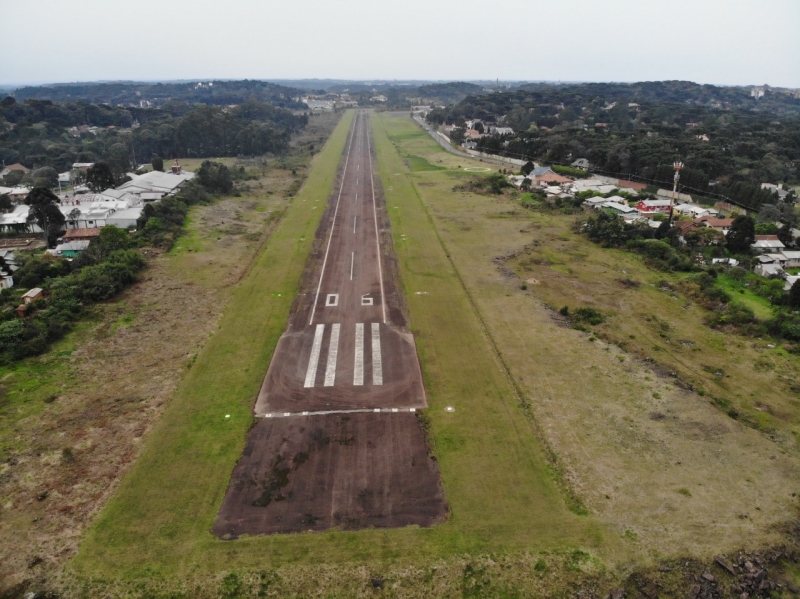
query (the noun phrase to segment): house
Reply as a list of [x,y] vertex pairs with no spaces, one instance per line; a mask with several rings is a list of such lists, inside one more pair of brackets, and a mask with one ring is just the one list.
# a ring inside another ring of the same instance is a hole
[[781,252],[785,260],[784,266],[787,268],[800,268],[800,251],[789,250],[785,250]]
[[90,240],[99,236],[101,229],[97,227],[91,228],[70,229],[66,231],[59,241],[63,242],[67,242],[81,240]]
[[122,191],[139,195],[144,194],[155,194],[170,195],[176,192],[183,185],[194,177],[194,173],[190,172],[182,172],[180,165],[173,166],[177,172],[168,172],[152,171],[138,176],[116,188],[117,193]]
[[137,226],[137,222],[143,210],[143,205],[139,205],[131,208],[116,211],[106,219],[107,225],[112,225],[124,229],[128,229]]
[[[85,163],[75,162],[77,163],[73,163],[71,168],[74,170],[80,170],[83,172],[85,172],[95,164],[91,162]],[[87,130],[88,132],[88,127]]]
[[16,187],[11,189],[11,190],[8,194],[12,202],[18,203],[24,201],[30,191],[30,189],[26,187]]
[[595,209],[600,208],[606,202],[613,198],[606,198],[602,196],[594,196],[583,201],[583,205]]
[[491,127],[490,132],[495,135],[513,135],[514,133],[513,129],[509,127]]
[[31,289],[22,296],[24,304],[30,304],[35,301],[43,297],[43,290],[39,287]]
[[642,191],[648,186],[644,183],[642,183],[626,180],[620,179],[617,183],[620,188],[625,188],[632,189],[638,192]]
[[711,210],[693,204],[683,203],[675,206],[674,211],[682,215],[697,218],[711,215]]
[[579,168],[584,170],[588,170],[590,166],[588,159],[584,158],[578,158],[569,165],[574,168]]
[[697,224],[691,221],[676,221],[673,226],[680,232],[680,236],[683,237],[690,231],[699,228]]
[[7,232],[23,232],[27,231],[38,232],[42,231],[35,225],[29,225],[27,219],[31,207],[24,204],[16,205],[11,213],[0,214],[0,231]]
[[750,246],[752,250],[758,253],[768,253],[774,250],[782,250],[785,248],[784,244],[780,241],[777,235],[755,235],[755,242]]
[[707,142],[711,140],[707,134],[700,134],[702,135],[697,135],[696,138],[702,141],[703,141]]
[[606,200],[606,201],[598,207],[602,209],[607,209],[612,211],[617,214],[622,215],[627,215],[633,213],[637,213],[636,209],[625,204],[619,204],[621,203]]
[[784,291],[788,292],[797,281],[800,280],[800,275],[787,275],[785,279]]
[[0,172],[0,178],[4,178],[7,175],[13,171],[22,171],[23,173],[27,173],[31,170],[19,163],[15,163],[8,166],[4,166]]
[[725,234],[729,231],[733,223],[734,219],[730,218],[718,218],[711,216],[701,216],[693,221],[700,226],[703,226],[713,228]]
[[762,183],[760,188],[778,194],[779,199],[783,200],[787,196],[789,192],[785,190],[779,185],[768,183]]
[[559,175],[548,166],[541,166],[533,169],[528,175],[535,184],[550,183],[564,183],[571,182],[571,179]]
[[754,270],[755,273],[766,278],[777,278],[785,276],[785,271],[778,264],[772,263],[767,264],[757,264]]
[[669,213],[671,204],[671,200],[663,200],[658,199],[654,200],[642,200],[637,203],[636,207],[638,211],[644,215],[660,212],[661,213]]
[[90,245],[90,240],[77,240],[63,243],[57,246],[56,247],[53,253],[58,256],[61,256],[67,258],[75,258]]

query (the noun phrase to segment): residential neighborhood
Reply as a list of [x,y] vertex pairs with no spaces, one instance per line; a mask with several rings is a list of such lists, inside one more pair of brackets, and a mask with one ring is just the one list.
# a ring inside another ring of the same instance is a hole
[[[81,178],[73,173],[85,173],[94,163],[73,163],[71,171],[59,175],[59,187],[63,183],[66,189],[56,194],[59,202],[58,208],[64,217],[66,232],[61,238],[64,242],[51,251],[55,255],[72,258],[88,247],[88,240],[97,235],[102,227],[110,225],[123,229],[135,228],[144,206],[175,194],[183,185],[194,177],[194,173],[185,171],[177,162],[166,172],[152,170],[127,173],[125,182],[116,187],[93,193],[86,185],[78,183]],[[10,201],[7,211],[0,213],[0,233],[13,234],[39,234],[43,232],[30,218],[30,207],[24,202],[30,191],[29,187],[19,186],[14,188],[0,187],[0,196],[7,195]],[[15,164],[4,168],[6,173],[16,170],[29,171],[23,165]]]

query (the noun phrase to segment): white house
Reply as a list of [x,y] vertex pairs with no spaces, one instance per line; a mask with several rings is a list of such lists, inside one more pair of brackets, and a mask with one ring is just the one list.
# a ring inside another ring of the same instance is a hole
[[752,250],[758,253],[769,253],[775,250],[782,250],[786,247],[779,239],[777,235],[755,235],[755,242],[750,246]]

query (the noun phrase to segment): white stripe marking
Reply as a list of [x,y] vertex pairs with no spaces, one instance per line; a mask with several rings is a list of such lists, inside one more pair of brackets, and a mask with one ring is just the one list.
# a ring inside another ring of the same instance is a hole
[[314,387],[320,354],[321,346],[325,325],[323,324],[318,324],[315,333],[304,385],[307,388]]
[[334,385],[336,370],[336,366],[338,351],[339,334],[340,330],[340,324],[332,324],[332,331],[330,340],[326,371],[325,375],[324,386],[329,387]]
[[350,278],[351,282],[353,280],[354,260],[354,252],[352,252],[351,255],[351,261]]
[[353,232],[355,235],[356,231],[356,226],[357,216],[354,216],[354,223]]
[[383,385],[382,371],[382,367],[379,323],[372,323],[372,358],[373,380],[373,385]]
[[367,130],[368,151],[370,168],[370,176],[372,193],[373,207],[373,212],[375,229],[377,253],[381,294],[381,305],[382,309],[383,323],[386,324],[386,313],[384,295],[384,284],[382,274],[381,254],[379,232],[378,233],[376,204],[373,171],[371,155],[371,143],[369,133]]
[[353,386],[359,386],[363,385],[364,373],[364,323],[356,323],[355,356],[354,377]]
[[342,179],[333,217],[329,239],[326,249],[315,298],[309,323],[311,325],[313,321],[323,279],[329,251],[335,226],[336,218],[343,188],[348,163],[356,126],[357,122],[356,118],[353,125],[353,132],[351,135],[344,167],[342,177]]

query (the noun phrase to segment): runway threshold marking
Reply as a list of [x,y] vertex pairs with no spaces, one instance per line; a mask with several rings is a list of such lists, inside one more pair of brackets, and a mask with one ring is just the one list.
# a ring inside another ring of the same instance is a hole
[[371,329],[372,331],[372,357],[373,379],[373,385],[383,385],[382,370],[381,350],[380,339],[380,327],[379,323],[372,323]]
[[317,289],[311,315],[309,322],[309,326],[313,323],[316,307],[318,301],[325,270],[333,235],[335,228],[336,219],[346,176],[347,168],[353,140],[355,134],[357,122],[357,117],[353,122],[353,131],[350,137],[342,178],[332,221],[330,234],[325,253]]
[[380,248],[380,238],[378,230],[376,205],[373,170],[371,152],[371,143],[368,127],[367,132],[368,154],[370,169],[370,176],[372,196],[374,222],[376,241],[378,266],[379,270],[379,276],[381,296],[381,305],[382,309],[383,323],[386,324],[386,313],[384,295],[384,285],[382,273],[382,268]]
[[336,372],[336,367],[338,352],[339,335],[340,329],[340,324],[332,324],[332,330],[329,347],[325,377],[324,382],[324,386],[329,387],[334,385]]
[[353,382],[354,386],[359,386],[363,385],[364,375],[364,323],[356,323],[355,354],[354,377]]
[[415,413],[417,408],[399,407],[401,408],[364,408],[318,411],[288,412],[265,413],[260,417],[268,418],[303,417],[307,416],[328,415],[340,414],[361,413]]
[[318,324],[316,328],[314,337],[305,380],[304,387],[309,388],[314,387],[315,383],[316,375],[320,354],[321,346],[325,325],[323,324]]

